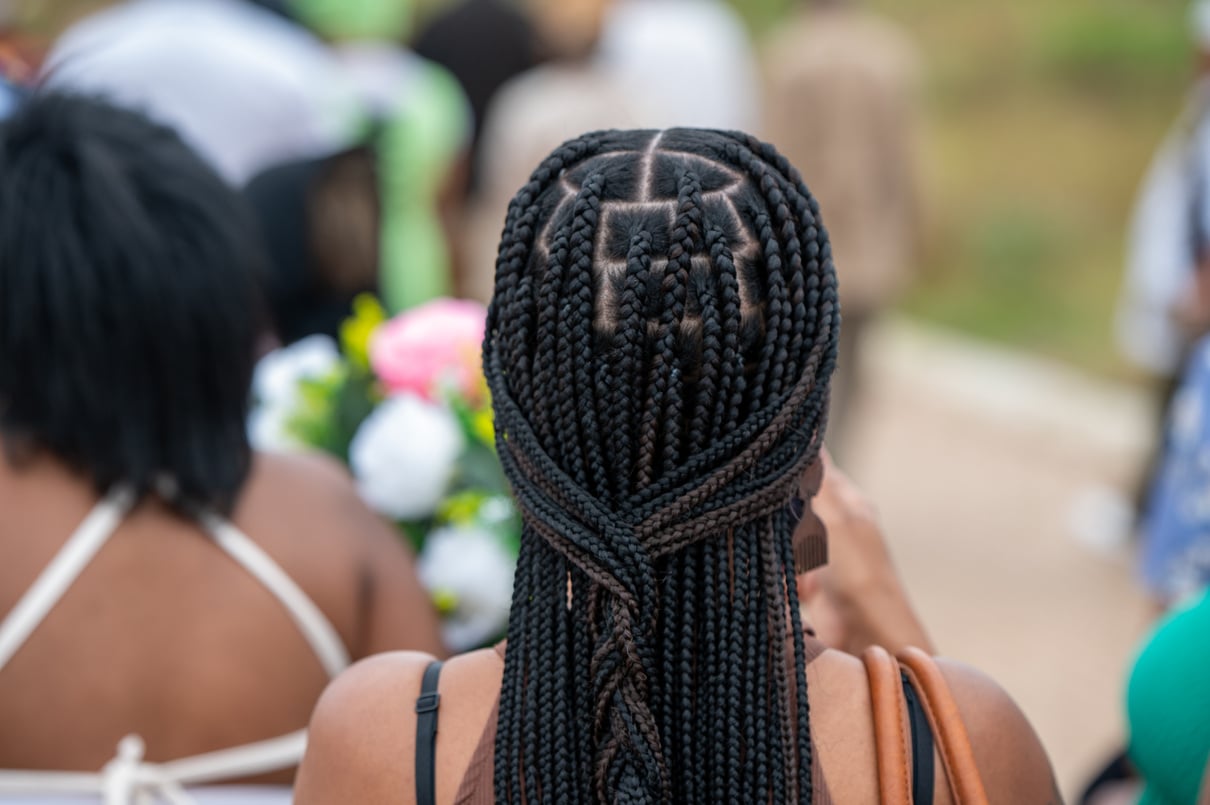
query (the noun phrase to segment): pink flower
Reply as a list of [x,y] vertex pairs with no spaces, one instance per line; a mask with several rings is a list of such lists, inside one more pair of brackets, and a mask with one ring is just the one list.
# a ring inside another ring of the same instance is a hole
[[467,300],[437,299],[400,314],[380,327],[370,339],[370,362],[374,372],[392,394],[408,392],[429,400],[438,400],[443,393],[452,392],[471,400],[477,400],[482,394],[481,345],[485,333],[486,309],[479,303]]

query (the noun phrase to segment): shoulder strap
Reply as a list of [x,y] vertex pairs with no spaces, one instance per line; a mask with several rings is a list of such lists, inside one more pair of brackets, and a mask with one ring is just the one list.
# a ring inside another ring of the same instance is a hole
[[919,697],[935,737],[953,799],[956,805],[988,805],[989,801],[978,770],[969,738],[952,693],[934,660],[917,648],[905,648],[898,656]]
[[931,728],[919,696],[913,687],[907,673],[901,674],[903,689],[907,704],[908,721],[910,725],[912,766],[911,773],[913,803],[929,805],[934,802],[935,790],[935,768],[934,764],[935,746]]
[[881,805],[911,805],[908,740],[904,723],[905,701],[898,663],[886,650],[878,646],[872,646],[863,653],[862,658],[867,674],[872,706]]
[[123,486],[115,488],[92,509],[33,584],[0,624],[0,670],[8,663],[50,611],[54,607],[115,531],[134,503],[135,497],[132,489]]
[[312,648],[330,677],[334,677],[350,665],[350,657],[342,639],[329,620],[311,599],[264,550],[227,520],[212,513],[206,512],[198,515],[199,522],[217,545],[237,562],[273,594],[285,608]]
[[443,663],[434,661],[427,666],[422,679],[421,694],[416,702],[417,726],[414,769],[416,784],[416,805],[435,805],[435,785],[436,781],[435,756],[435,746],[440,696],[438,690],[439,678]]

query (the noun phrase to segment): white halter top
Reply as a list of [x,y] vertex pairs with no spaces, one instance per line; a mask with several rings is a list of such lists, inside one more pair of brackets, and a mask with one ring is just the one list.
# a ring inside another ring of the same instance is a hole
[[[289,789],[268,787],[186,789],[290,768],[300,763],[306,744],[306,729],[280,737],[158,764],[143,761],[143,740],[132,734],[120,741],[115,757],[98,772],[0,770],[0,802],[136,805],[159,802],[182,805],[206,802],[289,802]],[[97,504],[0,624],[0,673],[118,527],[136,500],[130,488],[118,487]],[[351,663],[346,648],[331,622],[269,555],[223,517],[207,512],[198,515],[199,524],[214,543],[268,589],[284,606],[331,678]]]

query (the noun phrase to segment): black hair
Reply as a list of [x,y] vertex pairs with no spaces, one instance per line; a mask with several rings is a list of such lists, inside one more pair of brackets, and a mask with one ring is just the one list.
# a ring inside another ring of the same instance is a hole
[[805,649],[795,590],[790,502],[802,472],[819,454],[840,324],[835,275],[818,207],[793,167],[770,146],[740,133],[677,129],[665,131],[597,132],[566,143],[545,160],[508,208],[484,347],[484,365],[495,409],[499,452],[523,515],[522,545],[515,581],[495,749],[495,797],[501,803],[811,802],[812,789]]
[[36,95],[0,127],[0,398],[0,428],[8,461],[17,462],[37,450],[47,450],[90,479],[99,492],[122,482],[144,495],[163,478],[173,481],[184,501],[230,512],[252,461],[245,422],[256,341],[262,319],[257,287],[261,260],[239,197],[169,129],[98,100],[66,95]]
[[315,333],[337,338],[342,323],[352,314],[352,301],[362,293],[379,294],[378,268],[379,260],[378,231],[380,214],[373,155],[369,147],[359,146],[321,157],[298,160],[275,165],[252,178],[242,192],[252,211],[266,256],[266,302],[278,339],[286,346]]

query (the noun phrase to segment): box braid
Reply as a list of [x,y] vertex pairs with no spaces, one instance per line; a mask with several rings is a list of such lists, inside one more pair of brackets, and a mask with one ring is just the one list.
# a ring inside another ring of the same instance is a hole
[[496,284],[484,346],[484,365],[495,407],[499,453],[524,517],[522,545],[515,583],[495,751],[495,797],[501,803],[811,802],[812,787],[804,640],[795,597],[790,500],[802,472],[819,453],[840,321],[828,240],[816,204],[794,169],[771,147],[743,134],[677,129],[663,132],[599,132],[568,142],[543,162],[510,204],[498,257]]

